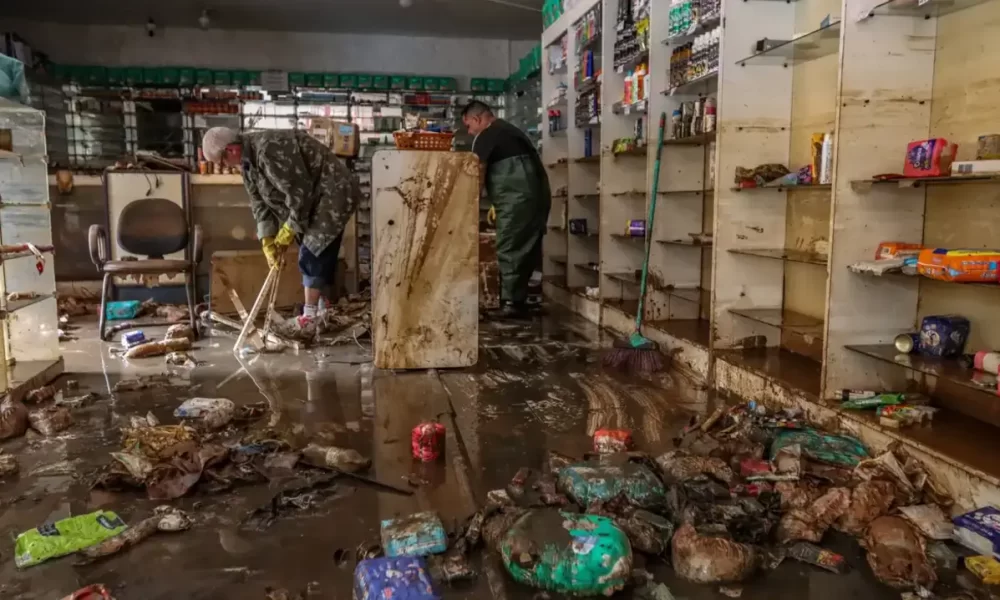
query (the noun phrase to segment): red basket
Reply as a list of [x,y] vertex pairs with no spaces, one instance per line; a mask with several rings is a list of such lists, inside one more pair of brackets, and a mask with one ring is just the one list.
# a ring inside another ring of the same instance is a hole
[[398,149],[419,150],[448,151],[452,149],[453,133],[417,132],[399,131],[394,133],[395,144]]

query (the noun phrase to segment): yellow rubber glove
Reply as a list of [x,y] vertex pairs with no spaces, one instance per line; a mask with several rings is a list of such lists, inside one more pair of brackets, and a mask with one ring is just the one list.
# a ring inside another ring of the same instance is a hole
[[263,252],[266,258],[268,266],[271,268],[275,268],[278,264],[278,260],[281,252],[275,242],[275,238],[270,237],[266,237],[261,240]]
[[289,246],[295,238],[295,233],[286,222],[280,229],[274,239],[275,244],[283,249]]
[[487,214],[487,223],[490,225],[495,225],[496,221],[496,215],[495,208],[492,204]]

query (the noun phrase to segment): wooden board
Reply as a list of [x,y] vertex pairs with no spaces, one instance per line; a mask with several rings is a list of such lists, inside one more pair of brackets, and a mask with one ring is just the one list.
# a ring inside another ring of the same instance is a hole
[[407,369],[471,366],[478,361],[478,224],[479,162],[472,153],[391,150],[379,152],[373,157],[373,220],[372,259],[374,363],[376,367]]
[[[269,271],[265,257],[260,250],[237,250],[235,251],[218,251],[212,254],[211,261],[210,298],[211,310],[223,314],[235,314],[236,310],[229,296],[227,285],[233,288],[246,307],[251,307]],[[293,246],[287,252],[279,286],[276,308],[289,308],[303,301],[303,292],[302,279],[297,266],[297,247]]]

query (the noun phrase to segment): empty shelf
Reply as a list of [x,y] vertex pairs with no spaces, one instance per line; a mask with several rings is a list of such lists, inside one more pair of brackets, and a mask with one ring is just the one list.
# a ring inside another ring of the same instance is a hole
[[5,313],[12,313],[52,297],[54,296],[50,294],[40,294],[34,297],[18,300],[7,300]]
[[729,249],[729,253],[764,258],[782,260],[789,262],[795,262],[820,265],[826,265],[829,258],[825,255],[800,250],[788,249],[756,249],[748,248],[746,249]]
[[618,310],[630,317],[636,317],[638,310],[638,299],[607,299],[602,302],[604,306]]
[[683,240],[655,240],[659,243],[666,245],[672,245],[692,247],[712,247],[712,241],[707,241],[703,242],[690,239],[685,239]]
[[709,84],[717,82],[718,76],[718,69],[705,75],[675,86],[672,86],[661,93],[670,97],[676,94],[690,94],[696,88],[703,86],[707,88]]
[[715,140],[717,132],[713,131],[709,132],[687,137],[664,140],[664,145],[703,145]]
[[565,256],[551,256],[547,258],[551,261],[557,264],[567,265],[567,260]]
[[856,180],[852,181],[852,186],[864,186],[869,185],[892,186],[903,188],[916,188],[935,185],[948,185],[981,184],[1000,183],[1000,176],[992,175],[971,175],[967,176],[950,176],[917,178],[879,179]]
[[597,273],[599,272],[599,266],[595,264],[587,263],[578,263],[573,266],[583,270],[592,272]]
[[667,319],[661,320],[646,321],[645,325],[655,328],[674,337],[689,341],[705,348],[709,347],[711,335],[710,321],[702,319]]
[[756,65],[795,64],[810,61],[825,56],[835,54],[839,51],[840,35],[840,22],[838,21],[791,40],[750,56],[737,62],[739,66]]
[[731,364],[738,365],[758,373],[767,379],[772,380],[791,388],[803,391],[818,399],[821,385],[821,363],[799,354],[780,348],[771,347],[740,350],[726,350],[718,353],[719,360],[723,360]]
[[844,348],[868,357],[906,369],[940,378],[969,389],[986,392],[995,396],[997,392],[997,376],[971,369],[964,369],[955,359],[928,357],[915,354],[907,354],[901,353],[891,344],[883,345],[848,345]]
[[869,16],[900,16],[931,17],[940,16],[964,10],[984,3],[988,0],[932,0],[918,5],[911,0],[889,0],[881,3],[869,12]]
[[807,335],[819,338],[823,336],[824,324],[823,320],[789,310],[775,309],[746,309],[730,308],[729,312],[733,314],[787,331],[801,335]]
[[732,191],[739,192],[745,192],[762,190],[763,191],[769,190],[778,191],[809,190],[828,190],[832,189],[832,184],[809,184],[807,185],[791,185],[771,186],[769,185],[753,187],[741,187],[737,186],[730,188]]
[[623,283],[637,285],[640,283],[640,278],[633,272],[619,272],[617,273],[604,273],[609,278]]

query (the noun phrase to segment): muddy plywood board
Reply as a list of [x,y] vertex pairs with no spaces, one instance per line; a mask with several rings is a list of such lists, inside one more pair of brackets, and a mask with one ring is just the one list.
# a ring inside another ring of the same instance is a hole
[[496,249],[496,233],[479,233],[479,300],[481,309],[492,309],[499,308],[500,302],[500,283]]
[[[833,200],[829,271],[830,275],[825,358],[825,395],[830,398],[837,389],[904,389],[903,371],[892,365],[883,365],[845,349],[848,344],[887,344],[902,331],[912,331],[915,325],[918,283],[907,279],[867,277],[851,273],[847,267],[854,262],[873,259],[880,241],[920,242],[924,219],[924,191],[902,190],[886,186],[853,185],[852,181],[869,179],[875,174],[901,171],[906,144],[928,136],[934,63],[935,19],[875,18],[860,22],[845,17],[842,86],[835,147],[837,171]],[[844,11],[853,16],[866,5],[865,0],[849,0]]]
[[[958,159],[975,160],[978,135],[996,133],[1000,112],[996,99],[1000,93],[1000,79],[995,76],[1000,65],[1000,56],[984,47],[984,41],[1000,35],[1000,5],[985,3],[938,19],[930,137],[943,137],[958,144]],[[1000,185],[981,185],[943,186],[928,190],[923,244],[930,247],[957,248],[999,248],[1000,241]],[[928,283],[920,286],[919,318],[931,314],[960,314],[969,318],[973,324],[968,351],[991,350],[1000,347],[1000,321],[995,317],[1000,291],[961,289],[957,286]]]
[[[230,287],[235,291],[244,305],[248,309],[252,306],[269,271],[265,256],[258,250],[240,250],[236,251],[219,251],[212,254],[211,261],[210,296],[211,310],[223,314],[233,314],[237,313],[229,294]],[[290,308],[303,301],[303,286],[297,263],[297,247],[292,246],[287,252],[277,294],[276,308]]]
[[478,293],[479,281],[478,232],[479,162],[472,153],[416,151],[385,151],[377,153],[373,160],[373,259],[372,263],[374,360],[377,367],[406,369],[469,366],[478,361]]

